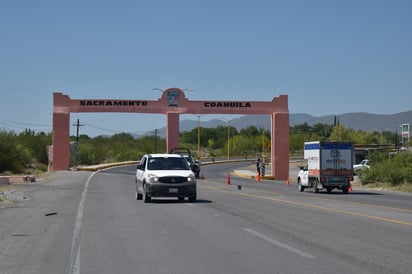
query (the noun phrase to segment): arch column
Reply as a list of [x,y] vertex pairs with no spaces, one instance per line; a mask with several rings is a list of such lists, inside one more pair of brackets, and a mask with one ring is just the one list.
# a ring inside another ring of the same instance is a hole
[[70,166],[70,113],[62,112],[54,113],[53,114],[53,127],[52,140],[53,146],[52,151],[53,149],[53,155],[52,170],[69,170]]
[[272,138],[271,143],[271,151],[272,165],[271,167],[272,175],[275,179],[282,180],[289,180],[289,114],[282,112],[274,112],[271,117],[271,134]]
[[172,149],[178,147],[179,143],[179,113],[167,113],[167,141],[167,152],[168,152]]

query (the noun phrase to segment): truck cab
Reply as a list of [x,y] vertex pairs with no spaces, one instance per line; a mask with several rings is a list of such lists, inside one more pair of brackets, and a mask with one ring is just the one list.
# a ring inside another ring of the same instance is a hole
[[308,165],[300,167],[300,169],[298,173],[298,179],[297,177],[298,185],[298,190],[302,192],[304,190],[305,186],[309,186],[308,175]]

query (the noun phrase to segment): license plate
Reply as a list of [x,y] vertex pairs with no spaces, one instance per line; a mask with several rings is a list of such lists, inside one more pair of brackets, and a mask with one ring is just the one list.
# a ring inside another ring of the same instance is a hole
[[169,188],[169,193],[178,193],[178,188]]

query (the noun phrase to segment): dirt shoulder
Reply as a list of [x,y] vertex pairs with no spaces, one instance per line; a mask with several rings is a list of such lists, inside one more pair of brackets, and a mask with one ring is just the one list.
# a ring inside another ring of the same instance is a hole
[[5,184],[0,184],[0,208],[5,208],[9,207],[14,206],[20,202],[28,198],[26,193],[31,185],[36,184],[41,184],[47,182],[47,180],[53,173],[45,173],[36,174],[36,180],[32,182],[33,181],[27,181],[23,183]]
[[0,208],[4,208],[12,206],[18,203],[23,200],[28,199],[25,195],[25,186],[19,185],[11,185],[1,186],[0,184]]

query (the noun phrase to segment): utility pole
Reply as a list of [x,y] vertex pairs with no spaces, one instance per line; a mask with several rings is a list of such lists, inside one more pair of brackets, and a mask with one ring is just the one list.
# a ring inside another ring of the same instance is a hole
[[154,144],[154,151],[156,154],[157,150],[157,135],[158,129],[155,129],[155,134],[154,139],[155,137]]
[[84,125],[80,124],[79,119],[77,119],[77,123],[72,125],[77,127],[76,139],[76,143],[75,143],[73,148],[73,152],[72,152],[75,158],[75,164],[76,166],[80,164],[80,156],[78,144],[79,138],[79,127]]
[[80,126],[84,126],[85,125],[81,125],[79,122],[79,119],[77,119],[77,123],[72,125],[77,127],[76,142],[78,142],[79,138],[79,128]]
[[200,115],[198,115],[198,136],[197,136],[198,138],[197,157],[200,162]]

